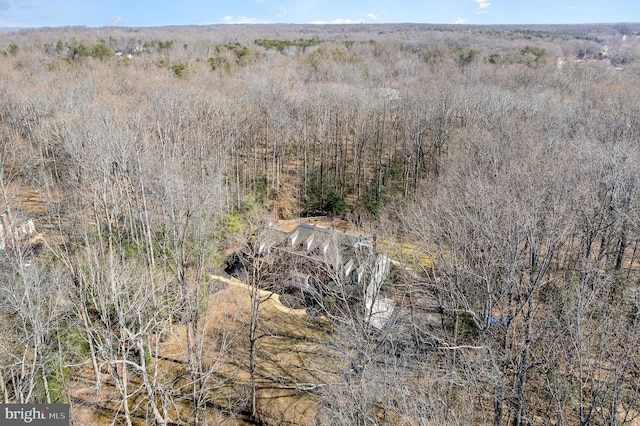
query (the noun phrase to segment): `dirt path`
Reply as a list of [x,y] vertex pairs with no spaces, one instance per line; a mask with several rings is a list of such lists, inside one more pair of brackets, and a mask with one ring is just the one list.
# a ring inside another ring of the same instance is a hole
[[[284,313],[299,316],[306,316],[307,314],[306,309],[295,309],[284,306],[280,300],[280,294],[275,293],[264,290],[259,290],[259,295],[261,299],[271,303],[274,308]],[[248,291],[252,290],[249,285],[245,284],[233,277],[229,278],[217,275],[211,275],[210,280],[216,280],[239,287]]]

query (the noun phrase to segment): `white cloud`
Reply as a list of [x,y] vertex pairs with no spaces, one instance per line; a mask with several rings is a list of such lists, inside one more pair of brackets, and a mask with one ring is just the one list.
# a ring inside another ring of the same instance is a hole
[[365,16],[369,19],[373,20],[377,20],[377,16],[376,15],[372,13],[369,13]]
[[259,18],[254,18],[242,16],[235,17],[231,16],[225,16],[223,17],[223,21],[224,23],[235,24],[252,24],[259,23],[263,22],[258,19]]
[[255,0],[255,4],[262,4],[266,2],[266,0]]
[[465,25],[463,24],[468,24],[468,20],[458,17],[454,22],[454,24]]
[[481,10],[486,9],[488,9],[491,5],[491,3],[489,1],[485,0],[473,0],[478,6]]
[[354,20],[338,18],[332,21],[331,20],[331,24],[351,24],[355,22]]
[[[347,19],[337,18],[332,21],[328,23],[333,24],[354,24],[357,22],[352,19]],[[359,22],[361,21],[356,21]]]
[[331,24],[352,24],[357,22],[350,19],[337,18],[331,21],[324,21],[320,20],[309,22],[312,24],[322,25]]
[[123,23],[124,22],[124,18],[120,16],[113,16],[110,21],[112,25],[119,25]]

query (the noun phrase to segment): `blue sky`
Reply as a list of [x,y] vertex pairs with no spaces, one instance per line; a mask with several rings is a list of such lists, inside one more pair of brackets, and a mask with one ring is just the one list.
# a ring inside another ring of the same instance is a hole
[[429,23],[506,24],[640,22],[640,0],[209,0],[0,0],[0,27],[33,27],[79,25],[94,26],[120,25],[125,26],[148,26],[233,23],[393,23],[402,22]]

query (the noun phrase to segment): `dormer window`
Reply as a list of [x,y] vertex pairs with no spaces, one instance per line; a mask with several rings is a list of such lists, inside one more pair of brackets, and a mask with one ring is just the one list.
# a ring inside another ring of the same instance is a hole
[[296,230],[291,234],[290,234],[288,238],[290,247],[295,247],[295,244],[298,237],[298,230]]
[[314,238],[313,234],[307,238],[307,239],[302,242],[302,249],[305,251],[309,251],[313,242]]
[[353,269],[354,265],[353,259],[350,259],[344,266],[344,274],[345,278],[349,277],[349,275]]

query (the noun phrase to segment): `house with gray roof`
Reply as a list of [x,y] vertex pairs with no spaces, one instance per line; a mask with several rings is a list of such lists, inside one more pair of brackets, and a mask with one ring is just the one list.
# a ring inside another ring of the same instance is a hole
[[[254,246],[254,255],[258,257],[275,256],[280,264],[286,264],[289,269],[288,276],[283,279],[285,289],[299,292],[321,302],[323,296],[330,295],[347,303],[361,300],[365,310],[365,317],[375,328],[381,328],[393,307],[393,302],[387,299],[385,303],[378,302],[381,286],[388,276],[391,262],[385,255],[377,253],[371,240],[364,236],[345,233],[323,227],[302,223],[289,231],[280,230],[275,223],[268,223],[257,231]],[[381,316],[376,310],[382,306],[386,313]]]

